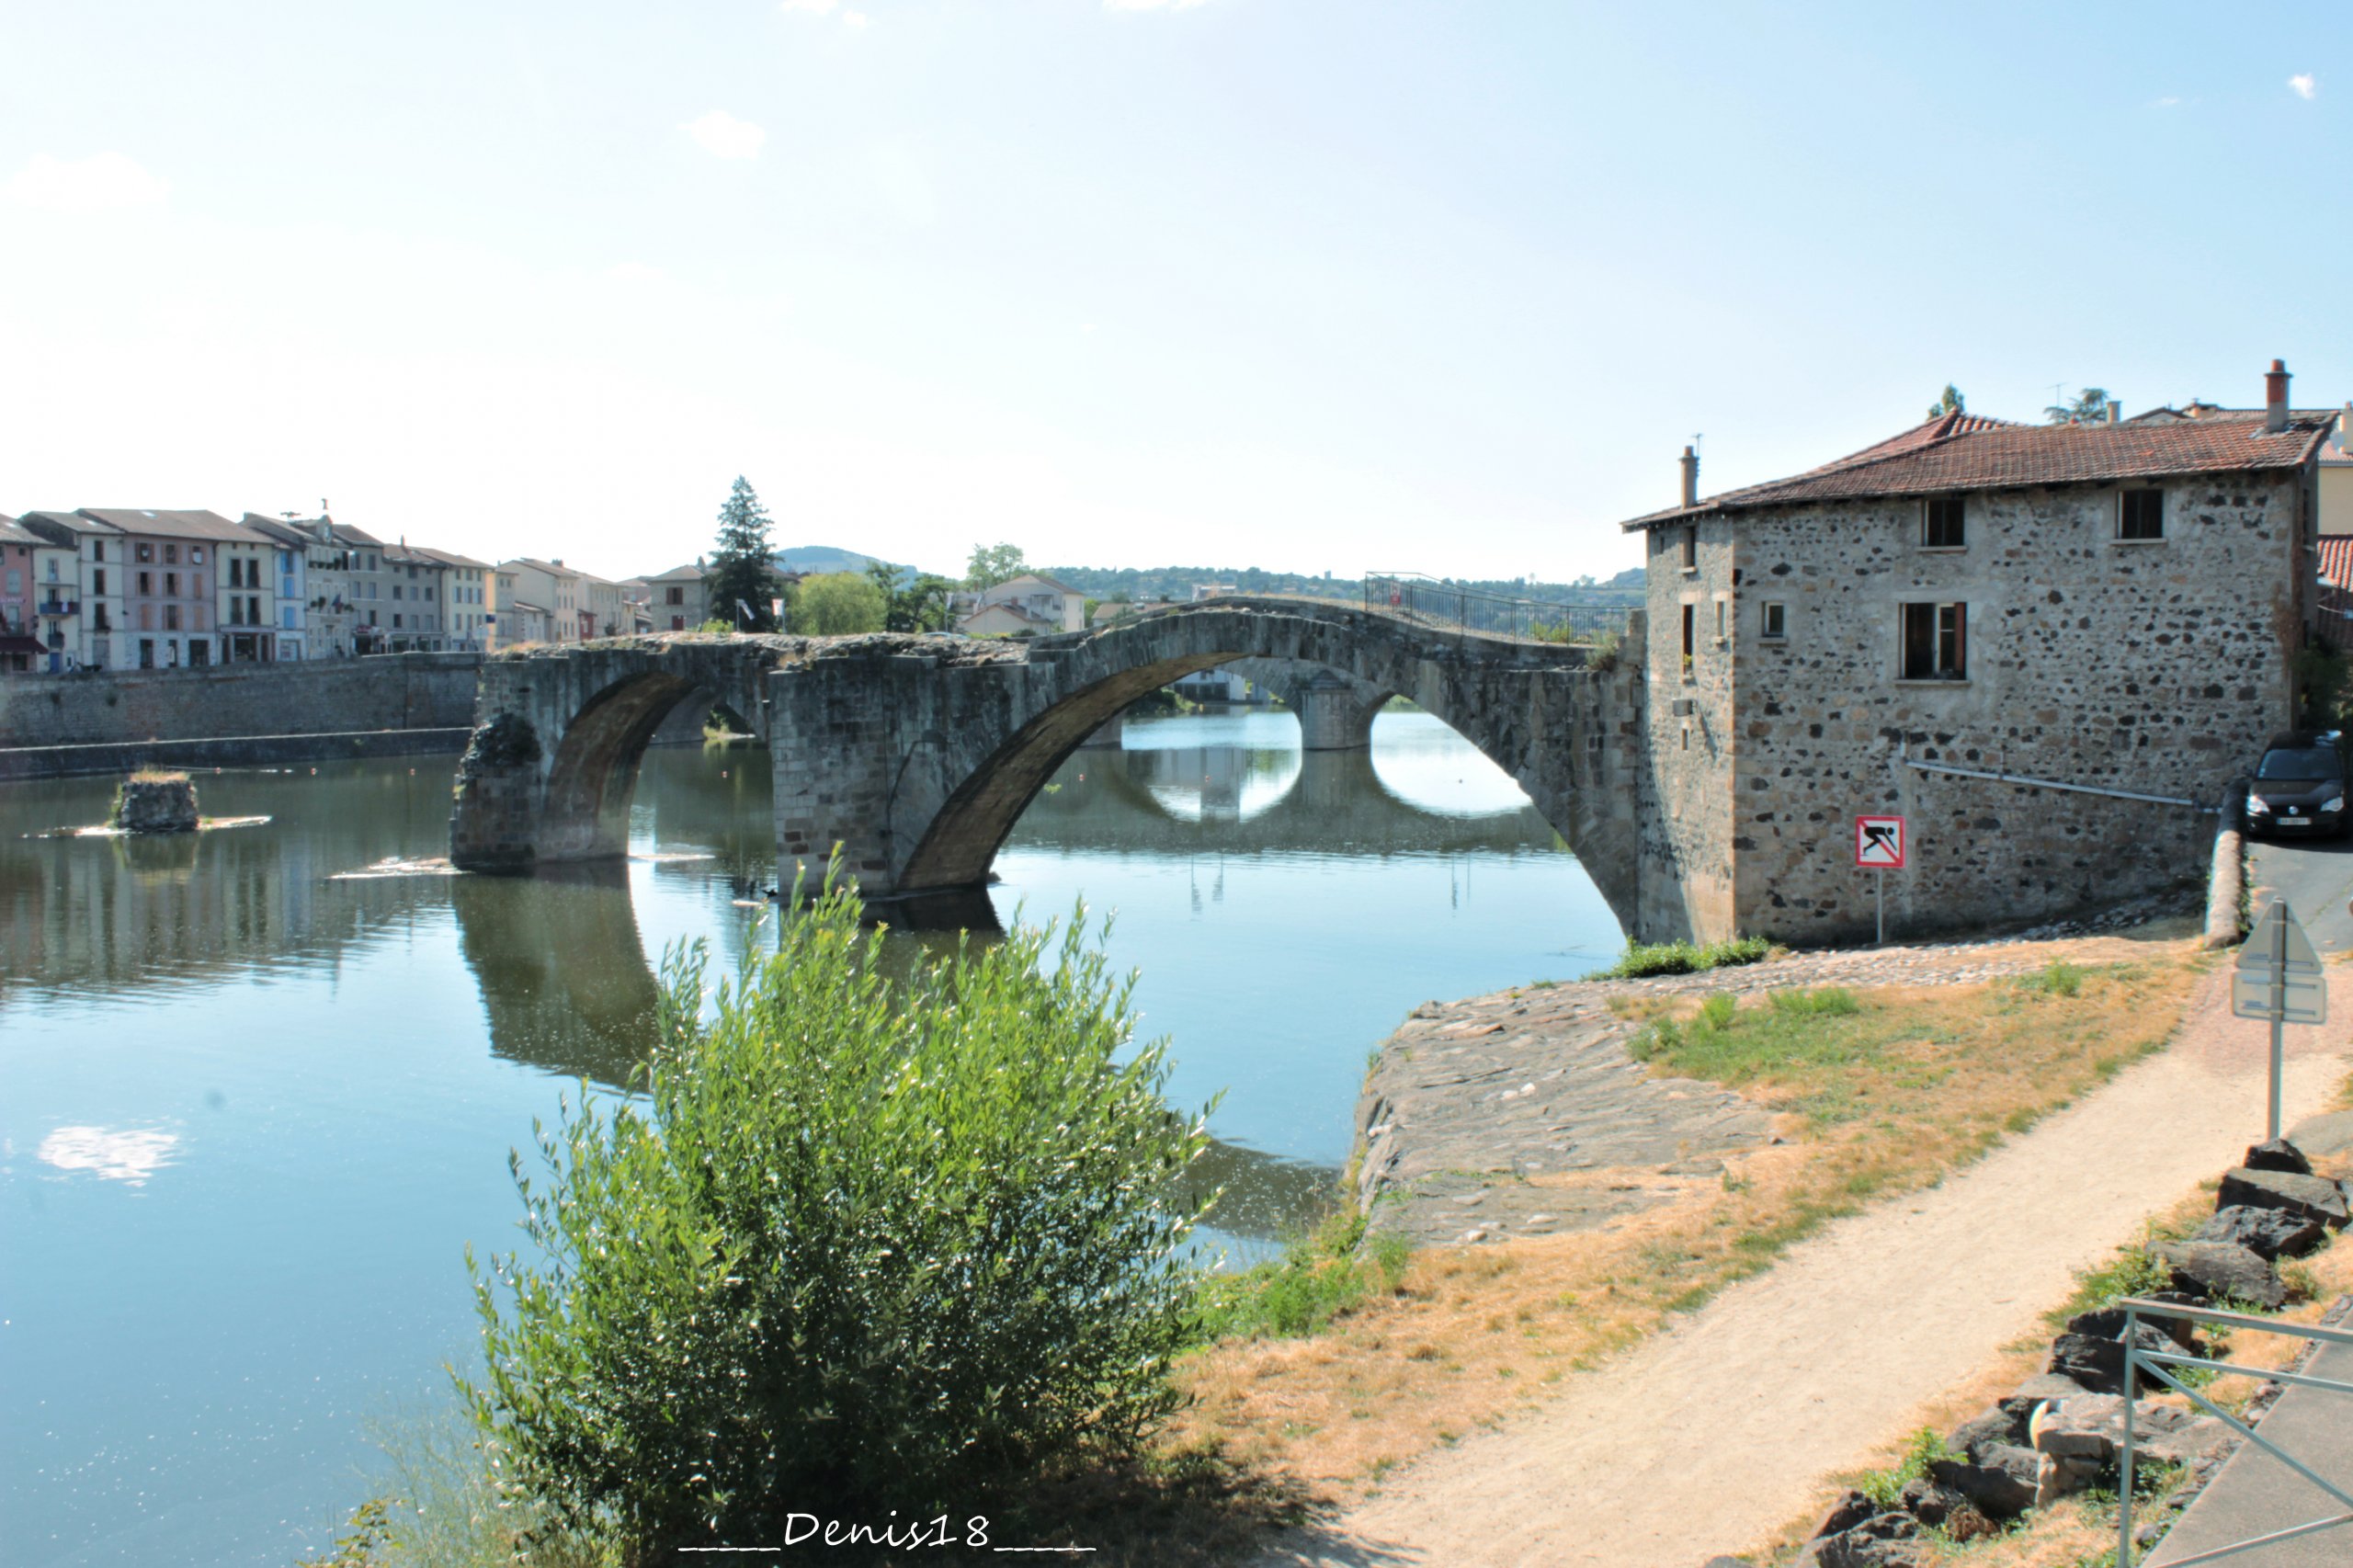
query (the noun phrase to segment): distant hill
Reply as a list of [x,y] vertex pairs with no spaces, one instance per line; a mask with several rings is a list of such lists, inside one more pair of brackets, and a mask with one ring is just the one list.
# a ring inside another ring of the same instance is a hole
[[771,557],[779,569],[811,574],[861,572],[878,559],[854,551],[825,545],[806,545],[784,548]]

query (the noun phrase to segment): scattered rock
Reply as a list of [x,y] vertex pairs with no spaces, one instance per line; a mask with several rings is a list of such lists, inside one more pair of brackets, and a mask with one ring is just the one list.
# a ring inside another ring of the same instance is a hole
[[2022,1434],[2035,1403],[2081,1395],[2088,1392],[2083,1385],[2062,1374],[2047,1371],[2027,1378],[2014,1392],[1997,1402],[1997,1407],[2012,1417]]
[[1880,1512],[1879,1506],[1865,1494],[1858,1490],[1849,1489],[1833,1504],[1818,1522],[1809,1539],[1818,1539],[1842,1532]]
[[[2121,1390],[2124,1362],[2124,1345],[2120,1339],[2070,1333],[2061,1335],[2053,1343],[2049,1370],[2070,1379],[2088,1392],[2115,1393]],[[2172,1337],[2143,1323],[2136,1331],[2136,1343],[2143,1351],[2172,1354],[2178,1348]]]
[[1953,1451],[1966,1455],[1973,1461],[1984,1446],[1995,1443],[2014,1444],[2025,1437],[2024,1420],[1997,1405],[1960,1425],[1946,1437],[1946,1446]]
[[2353,1108],[2314,1116],[2300,1122],[2288,1132],[2288,1141],[2307,1156],[2330,1154],[2353,1150]]
[[1923,1568],[1927,1560],[1919,1540],[1920,1523],[1907,1513],[1891,1511],[1876,1515],[1839,1533],[1815,1540],[1807,1550],[1820,1568]]
[[195,788],[185,774],[149,774],[128,777],[119,784],[113,804],[112,824],[127,834],[189,833],[198,830],[199,820]]
[[1708,1560],[1700,1568],[1754,1568],[1754,1564],[1748,1560],[1723,1555],[1718,1555]]
[[2152,1249],[2154,1257],[2171,1270],[2175,1286],[2218,1300],[2232,1299],[2267,1310],[2278,1309],[2286,1302],[2288,1291],[2268,1261],[2245,1245],[2222,1241],[2164,1242]]
[[2339,1184],[2323,1177],[2241,1167],[2225,1173],[2222,1180],[2217,1209],[2242,1206],[2279,1210],[2301,1215],[2341,1230],[2352,1217]]
[[[2125,1325],[2126,1314],[2121,1307],[2104,1307],[2079,1313],[2068,1321],[2065,1331],[2108,1338],[2120,1338]],[[2194,1322],[2188,1318],[2161,1317],[2143,1312],[2138,1320],[2168,1335],[2181,1347],[2195,1351],[2198,1347]],[[2142,1299],[2183,1306],[2204,1306],[2206,1298],[2183,1291],[2166,1290],[2150,1293]],[[2043,1396],[2055,1399],[2081,1390],[2068,1389]]]
[[2278,1138],[2249,1147],[2243,1164],[2244,1168],[2308,1176],[2313,1174],[2306,1155],[2290,1141]]
[[[2159,1404],[2145,1399],[2135,1402],[2133,1421],[2136,1452],[2146,1457],[2191,1465],[2232,1441],[2234,1434],[2222,1420],[2177,1406]],[[2097,1450],[2103,1464],[2112,1462],[2114,1451],[2122,1443],[2123,1400],[2115,1394],[2084,1394],[2055,1404],[2044,1428],[2045,1442],[2057,1433],[2079,1435],[2079,1441],[2063,1445],[2080,1453],[2093,1451],[2092,1438],[2103,1446]]]
[[1934,1527],[1946,1525],[1957,1511],[1971,1510],[1972,1506],[1961,1494],[1924,1476],[1906,1483],[1900,1494],[1904,1508],[1923,1523]]
[[2032,1452],[2007,1444],[1986,1445],[1980,1463],[1941,1459],[1929,1462],[1928,1480],[1964,1497],[1973,1507],[1993,1520],[2014,1518],[2034,1504],[2040,1461]]
[[2325,1227],[2316,1220],[2287,1210],[2234,1206],[2220,1210],[2190,1237],[2194,1241],[2234,1244],[2267,1260],[2304,1256],[2321,1246],[2326,1238]]

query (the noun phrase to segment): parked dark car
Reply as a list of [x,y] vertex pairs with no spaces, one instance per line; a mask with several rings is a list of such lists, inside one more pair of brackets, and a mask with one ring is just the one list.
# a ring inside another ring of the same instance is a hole
[[2250,785],[2245,818],[2249,834],[2323,834],[2342,837],[2353,829],[2353,815],[2347,812],[2348,759],[2347,738],[2341,732],[2292,732],[2275,736],[2265,750]]

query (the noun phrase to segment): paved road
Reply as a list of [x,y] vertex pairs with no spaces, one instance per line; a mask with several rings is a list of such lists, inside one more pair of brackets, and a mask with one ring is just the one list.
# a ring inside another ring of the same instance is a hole
[[2301,839],[2297,840],[2250,840],[2249,869],[2257,914],[2274,897],[2286,898],[2322,953],[2353,949],[2353,913],[2348,913],[2348,901],[2353,901],[2353,840]]
[[[2331,1498],[2262,1449],[2246,1443],[2233,1458],[2146,1561],[2153,1568],[2342,1511]],[[2274,897],[2286,898],[2324,955],[2353,948],[2353,841],[2256,841],[2250,849],[2249,869],[2258,911]],[[2339,1486],[2353,1492],[2353,1395],[2291,1386],[2259,1426],[2263,1434]],[[2245,1568],[2342,1568],[2353,1560],[2353,1524],[2231,1556],[2230,1561]],[[2353,1382],[2353,1346],[2328,1346],[2307,1369],[2315,1376]],[[2341,1040],[2351,1025],[2335,1017],[2324,1029]]]

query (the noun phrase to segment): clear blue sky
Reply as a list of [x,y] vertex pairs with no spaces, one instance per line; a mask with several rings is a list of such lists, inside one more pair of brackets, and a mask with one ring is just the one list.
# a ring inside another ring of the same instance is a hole
[[2194,396],[2252,403],[2269,357],[2286,357],[2304,406],[2353,397],[2353,10],[2343,5],[1634,6],[1424,0],[747,0],[656,5],[419,0],[395,6],[83,0],[0,11],[0,511],[98,505],[334,509],[366,528],[487,555],[552,554],[616,576],[691,559],[739,471],[771,506],[780,542],[831,542],[949,568],[978,540],[1013,540],[1036,561],[1569,577],[1635,562],[1614,523],[1672,500],[1681,445],[1701,432],[1709,491],[1804,468],[1911,424],[1949,379],[1983,412],[2034,418],[2059,384],[2109,386],[2133,409]]

